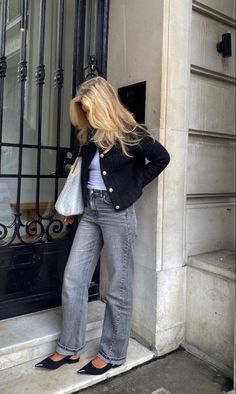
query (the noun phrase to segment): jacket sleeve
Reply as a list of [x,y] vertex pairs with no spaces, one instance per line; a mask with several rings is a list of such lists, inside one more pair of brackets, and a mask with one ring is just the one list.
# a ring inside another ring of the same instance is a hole
[[139,144],[139,148],[142,152],[142,155],[150,161],[144,166],[143,173],[143,187],[149,183],[155,178],[163,171],[170,161],[170,156],[168,152],[163,145],[156,140],[153,140],[150,136],[146,136],[142,138]]

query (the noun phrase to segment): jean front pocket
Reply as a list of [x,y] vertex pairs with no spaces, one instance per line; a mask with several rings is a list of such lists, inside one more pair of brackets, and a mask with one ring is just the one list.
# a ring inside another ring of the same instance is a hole
[[104,193],[103,197],[103,201],[107,204],[113,206],[113,204],[108,193]]

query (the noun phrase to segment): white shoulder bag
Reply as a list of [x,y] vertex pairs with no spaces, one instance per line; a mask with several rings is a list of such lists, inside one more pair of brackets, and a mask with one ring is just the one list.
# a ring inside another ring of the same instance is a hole
[[64,186],[55,204],[55,208],[58,213],[64,216],[68,216],[79,215],[83,213],[84,207],[82,195],[81,180],[81,171],[82,157],[78,156],[75,161],[71,168],[68,176]]

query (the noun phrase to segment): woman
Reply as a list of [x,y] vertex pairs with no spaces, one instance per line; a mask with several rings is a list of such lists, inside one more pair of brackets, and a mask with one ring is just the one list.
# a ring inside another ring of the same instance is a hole
[[[103,244],[107,251],[108,263],[108,287],[103,327],[99,350],[97,356],[77,372],[92,374],[100,374],[125,363],[130,333],[133,299],[132,287],[134,268],[133,254],[134,242],[137,235],[137,223],[134,202],[141,196],[143,188],[161,173],[170,161],[169,153],[160,143],[153,138],[149,131],[136,122],[132,114],[121,104],[114,88],[102,77],[98,76],[82,83],[79,88],[76,97],[71,101],[70,116],[72,124],[79,129],[80,154],[82,158],[82,173],[81,178],[83,199],[85,208],[77,229],[64,273],[62,293],[62,305],[63,317],[61,334],[57,341],[56,352],[35,366],[54,369],[65,363],[73,363],[79,361],[80,356],[85,350],[85,338],[87,318],[88,290]],[[65,223],[72,223],[74,219],[67,216]],[[149,163],[144,162],[147,157]]]

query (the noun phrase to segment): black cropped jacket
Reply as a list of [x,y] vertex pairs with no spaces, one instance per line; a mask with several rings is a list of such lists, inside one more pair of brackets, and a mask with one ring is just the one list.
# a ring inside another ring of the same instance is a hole
[[[114,207],[117,212],[124,210],[134,203],[142,195],[142,189],[162,172],[168,164],[170,160],[170,155],[163,145],[148,136],[143,137],[139,144],[131,148],[131,153],[135,156],[131,158],[123,154],[121,148],[118,146],[113,147],[109,152],[104,153],[103,149],[99,147],[99,157],[102,177]],[[96,152],[97,146],[91,139],[87,144],[83,145],[80,152],[80,156],[82,156],[82,173],[81,177],[83,201],[86,206],[87,194],[86,192],[89,173],[89,166]],[[146,157],[149,161],[146,165]]]

